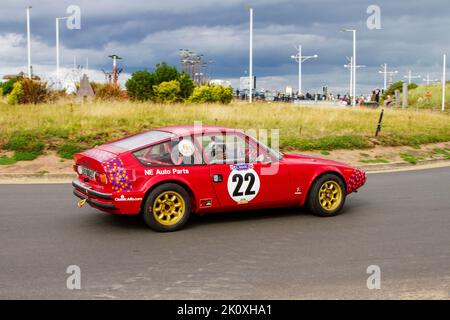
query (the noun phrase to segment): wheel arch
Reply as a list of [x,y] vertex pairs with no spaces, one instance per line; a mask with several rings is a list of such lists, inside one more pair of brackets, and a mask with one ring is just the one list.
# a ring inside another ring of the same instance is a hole
[[308,186],[308,191],[305,198],[305,203],[309,197],[311,189],[315,181],[316,181],[321,177],[327,174],[332,174],[338,176],[342,181],[345,187],[344,193],[347,195],[347,184],[343,174],[338,170],[336,169],[330,168],[325,169],[327,170],[320,171],[315,173],[310,181],[310,182]]
[[141,204],[141,214],[144,210],[144,208],[147,198],[154,189],[159,186],[165,184],[171,183],[176,184],[185,189],[189,196],[191,203],[191,212],[196,212],[197,208],[196,203],[196,198],[194,193],[190,187],[185,183],[181,181],[175,179],[172,179],[168,180],[162,180],[156,183],[151,185],[147,190],[144,195],[143,200]]

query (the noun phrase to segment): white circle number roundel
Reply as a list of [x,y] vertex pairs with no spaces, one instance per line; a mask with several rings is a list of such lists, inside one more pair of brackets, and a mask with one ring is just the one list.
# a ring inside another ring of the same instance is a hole
[[244,170],[232,170],[228,178],[227,186],[229,195],[232,199],[238,203],[243,204],[248,202],[255,198],[259,191],[260,187],[260,180],[258,175],[255,170],[251,169]]

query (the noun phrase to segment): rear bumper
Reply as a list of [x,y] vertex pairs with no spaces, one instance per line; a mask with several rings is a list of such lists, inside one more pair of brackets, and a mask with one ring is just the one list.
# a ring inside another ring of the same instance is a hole
[[85,185],[79,181],[75,180],[72,181],[72,186],[77,190],[87,195],[87,196],[91,196],[97,198],[107,200],[112,200],[112,194],[108,193],[104,193],[97,191],[94,190]]
[[80,199],[85,200],[90,205],[96,208],[111,211],[117,209],[113,203],[113,199],[112,194],[108,193],[103,193],[92,189],[80,182],[75,179],[72,183],[73,188],[74,186],[73,194]]

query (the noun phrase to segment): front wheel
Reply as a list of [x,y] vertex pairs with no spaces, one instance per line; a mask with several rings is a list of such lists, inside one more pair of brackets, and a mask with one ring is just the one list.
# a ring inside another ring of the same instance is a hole
[[156,187],[149,195],[143,209],[143,216],[144,220],[149,227],[156,231],[163,232],[175,231],[181,229],[185,224],[189,218],[191,207],[190,199],[189,195],[185,189],[177,184],[168,183]]
[[307,202],[309,210],[315,215],[323,217],[328,217],[337,215],[342,209],[345,203],[346,191],[345,185],[341,178],[334,174],[325,174],[314,181],[309,193]]

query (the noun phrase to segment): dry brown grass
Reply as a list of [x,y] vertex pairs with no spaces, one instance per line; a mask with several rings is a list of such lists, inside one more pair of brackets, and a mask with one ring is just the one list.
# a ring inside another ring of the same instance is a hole
[[257,103],[250,105],[238,102],[227,105],[160,104],[127,102],[98,102],[85,104],[74,104],[22,105],[12,106],[0,103],[0,145],[5,144],[14,132],[28,132],[39,137],[50,146],[69,141],[86,147],[128,134],[135,133],[143,130],[167,125],[188,124],[199,121],[206,125],[217,125],[247,129],[280,129],[281,147],[288,149],[315,149],[360,148],[369,147],[376,143],[384,145],[412,145],[433,142],[450,141],[450,116],[439,112],[407,110],[386,110],[381,135],[377,140],[373,139],[380,110],[361,108],[329,107],[302,107],[281,103]]

